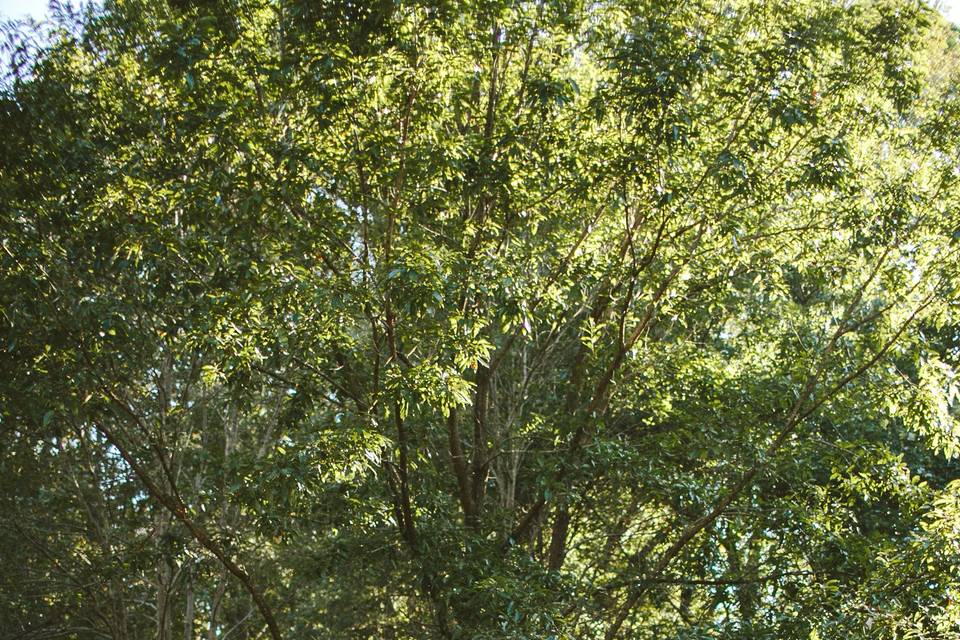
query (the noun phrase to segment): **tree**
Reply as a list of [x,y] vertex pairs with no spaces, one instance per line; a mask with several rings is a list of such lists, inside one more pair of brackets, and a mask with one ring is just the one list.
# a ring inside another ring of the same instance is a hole
[[521,638],[896,638],[960,636],[957,383],[960,108],[954,78],[957,36],[929,8],[916,2],[736,1],[313,2],[246,0],[160,3],[116,0],[78,12],[63,8],[41,34],[11,27],[3,102],[0,404],[3,574],[0,625],[10,637]]

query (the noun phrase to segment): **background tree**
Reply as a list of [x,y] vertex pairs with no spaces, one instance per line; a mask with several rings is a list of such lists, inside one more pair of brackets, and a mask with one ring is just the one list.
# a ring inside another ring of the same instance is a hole
[[957,383],[960,108],[955,85],[956,35],[919,2],[746,1],[312,2],[244,0],[163,3],[116,0],[78,12],[62,7],[41,33],[8,28],[9,68],[2,97],[0,310],[1,630],[9,638],[621,638],[960,637]]

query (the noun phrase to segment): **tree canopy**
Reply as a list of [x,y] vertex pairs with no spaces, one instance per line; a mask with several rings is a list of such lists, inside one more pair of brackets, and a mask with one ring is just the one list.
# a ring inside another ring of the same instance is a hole
[[7,24],[0,121],[0,638],[293,639],[960,638],[960,209],[960,109],[957,32],[920,1],[758,0],[108,0],[79,10],[53,3],[53,18],[38,27]]

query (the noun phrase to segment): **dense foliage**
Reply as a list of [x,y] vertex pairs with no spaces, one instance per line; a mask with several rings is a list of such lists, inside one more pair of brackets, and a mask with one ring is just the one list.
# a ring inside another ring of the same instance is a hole
[[416,0],[110,0],[78,13],[63,7],[40,29],[8,26],[0,131],[0,638],[492,638],[960,638],[960,379],[960,124],[955,33],[921,2],[812,0]]

